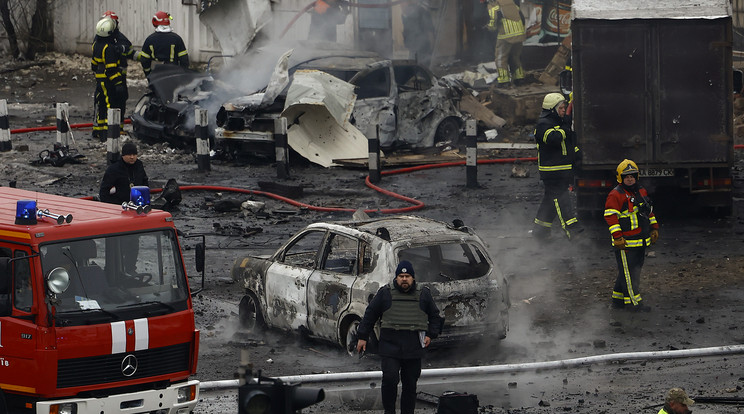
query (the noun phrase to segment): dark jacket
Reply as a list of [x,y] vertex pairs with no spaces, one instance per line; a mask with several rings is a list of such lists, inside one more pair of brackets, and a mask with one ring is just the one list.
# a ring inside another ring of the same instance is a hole
[[[419,359],[423,357],[425,350],[421,345],[419,331],[405,330],[382,329],[380,334],[378,355],[403,359]],[[383,313],[391,307],[393,303],[389,284],[380,288],[366,309],[357,331],[358,339],[368,340],[377,321],[382,317]],[[435,304],[428,287],[421,287],[419,302],[420,307],[428,316],[428,328],[425,335],[433,339],[440,335],[443,321]],[[408,292],[401,292],[405,294],[415,294],[416,287],[415,282]],[[401,290],[394,281],[395,288]]]
[[538,120],[534,134],[538,149],[538,165],[541,179],[564,179],[573,177],[573,166],[579,155],[575,140],[575,135],[570,126],[570,122],[559,117],[555,111],[543,110]]
[[[102,180],[99,192],[100,201],[115,204],[119,204],[129,201],[130,195],[130,190],[132,186],[149,186],[149,180],[142,163],[139,159],[133,164],[128,164],[122,159],[120,159],[109,166],[106,171]],[[115,186],[116,190],[114,194],[110,194],[110,188]]]
[[181,37],[174,32],[155,32],[148,36],[143,44],[139,59],[142,65],[145,75],[149,75],[151,71],[151,65],[153,61],[171,64],[179,65],[187,69],[189,66],[189,57],[184,43]]
[[113,37],[101,37],[96,35],[92,47],[91,70],[95,72],[96,82],[104,82],[109,87],[123,84],[124,80],[120,67],[121,55],[116,47],[115,40]]

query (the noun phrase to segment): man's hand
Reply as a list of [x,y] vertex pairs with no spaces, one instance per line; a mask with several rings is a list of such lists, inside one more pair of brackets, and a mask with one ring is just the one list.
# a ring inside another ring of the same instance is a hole
[[659,234],[658,230],[654,229],[653,228],[650,232],[650,240],[652,245],[656,243],[658,239],[659,235]]
[[622,237],[617,238],[613,239],[613,246],[617,249],[623,250],[626,248],[627,244],[624,238]]
[[431,338],[429,336],[425,336],[424,341],[424,346],[425,348],[429,346],[431,342]]
[[366,340],[358,339],[357,341],[357,345],[356,349],[358,353],[365,352],[366,352],[366,346],[367,342]]

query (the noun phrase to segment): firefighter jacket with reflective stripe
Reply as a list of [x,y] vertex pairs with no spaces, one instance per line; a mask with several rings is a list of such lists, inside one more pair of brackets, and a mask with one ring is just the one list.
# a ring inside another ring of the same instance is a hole
[[659,225],[654,214],[650,209],[650,203],[646,189],[639,185],[635,192],[629,190],[618,184],[609,194],[606,200],[604,217],[609,227],[609,231],[613,239],[624,237],[627,248],[641,247],[650,245],[649,233],[651,229],[658,229]]
[[107,81],[114,85],[120,84],[124,81],[120,67],[121,54],[117,50],[113,37],[104,38],[96,35],[92,48],[91,70],[95,72],[96,82]]
[[524,17],[520,10],[518,5],[512,0],[496,0],[490,2],[488,8],[489,16],[488,31],[498,31],[497,40],[505,40],[510,43],[522,43],[525,39],[525,32]]
[[661,409],[658,413],[659,414],[670,414],[674,412],[672,410],[671,412],[671,408],[668,412],[666,405],[665,407]]
[[551,111],[543,110],[537,123],[534,133],[538,151],[538,163],[541,179],[573,178],[573,163],[577,159],[579,150],[575,143],[575,136],[568,123],[563,120],[555,111]]
[[149,75],[151,71],[151,65],[153,61],[171,64],[179,65],[185,68],[189,68],[189,62],[188,53],[181,37],[177,34],[173,32],[154,32],[146,38],[139,56],[145,74]]

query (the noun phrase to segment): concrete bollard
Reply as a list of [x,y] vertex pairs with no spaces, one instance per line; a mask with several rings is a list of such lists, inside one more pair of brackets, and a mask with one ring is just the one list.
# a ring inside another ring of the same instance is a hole
[[467,120],[466,125],[466,188],[478,188],[477,171],[477,135],[476,120]]
[[287,120],[285,117],[281,117],[274,120],[274,130],[275,152],[277,175],[278,178],[289,178],[289,157],[287,131]]
[[120,157],[119,139],[120,133],[120,109],[116,108],[110,108],[107,113],[108,124],[107,129],[107,164],[110,165],[117,161]]
[[12,150],[12,144],[10,138],[10,134],[9,121],[7,107],[7,100],[3,98],[0,102],[0,152],[6,152]]
[[69,147],[70,128],[69,127],[69,103],[56,103],[56,125],[57,131],[56,138],[56,142],[62,145],[62,146]]
[[209,124],[208,119],[208,111],[197,107],[195,110],[195,135],[197,158],[198,172],[204,172],[211,171],[209,141],[209,135],[208,128]]
[[368,139],[369,159],[368,163],[369,171],[369,177],[371,183],[376,184],[381,181],[380,162],[379,133],[379,124],[375,129],[374,135]]

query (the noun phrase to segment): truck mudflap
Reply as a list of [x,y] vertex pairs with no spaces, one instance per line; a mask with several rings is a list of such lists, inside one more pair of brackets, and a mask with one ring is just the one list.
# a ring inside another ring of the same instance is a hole
[[131,393],[111,395],[103,398],[74,398],[36,402],[36,414],[48,414],[52,412],[59,412],[59,407],[72,404],[76,405],[76,414],[99,414],[103,412],[114,412],[138,414],[143,413],[153,413],[174,414],[189,413],[194,410],[199,398],[199,380],[190,380],[190,381],[174,384],[164,389],[140,391]]

